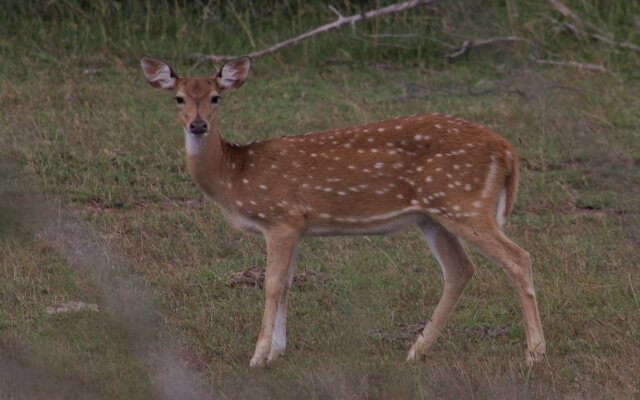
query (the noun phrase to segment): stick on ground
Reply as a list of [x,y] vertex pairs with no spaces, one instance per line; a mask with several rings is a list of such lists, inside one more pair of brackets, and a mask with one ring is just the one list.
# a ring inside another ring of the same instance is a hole
[[522,42],[527,43],[531,43],[529,40],[522,38],[514,36],[508,36],[504,37],[496,37],[488,39],[469,39],[465,40],[459,48],[454,52],[446,56],[451,59],[458,57],[466,53],[473,48],[497,44],[511,43]]
[[577,62],[573,61],[555,60],[535,59],[535,62],[541,65],[551,65],[555,66],[564,67],[577,68],[581,70],[601,72],[610,72],[603,66],[598,64],[582,63]]
[[580,39],[589,38],[618,48],[640,52],[640,46],[627,42],[618,42],[612,39],[612,34],[604,31],[595,25],[591,23],[584,21],[574,12],[559,0],[549,0],[549,2],[554,9],[567,19],[574,21],[574,24],[568,23],[561,24],[564,28],[570,31]]

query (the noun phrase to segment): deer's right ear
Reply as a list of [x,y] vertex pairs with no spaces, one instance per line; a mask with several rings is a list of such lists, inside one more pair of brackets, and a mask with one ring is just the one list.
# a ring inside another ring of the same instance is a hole
[[142,69],[146,78],[150,85],[157,89],[174,90],[178,76],[174,72],[169,65],[161,61],[152,58],[144,57],[140,61]]

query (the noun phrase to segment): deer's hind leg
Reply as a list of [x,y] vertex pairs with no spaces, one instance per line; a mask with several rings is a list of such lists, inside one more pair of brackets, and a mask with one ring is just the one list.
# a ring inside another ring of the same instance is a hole
[[421,230],[429,248],[439,263],[444,277],[444,285],[441,297],[431,317],[418,337],[408,354],[407,360],[413,360],[424,354],[434,343],[462,294],[465,287],[474,274],[475,268],[458,238],[436,222],[430,221],[419,224]]
[[530,365],[534,362],[541,360],[545,352],[545,342],[533,283],[531,259],[529,253],[514,243],[494,224],[476,224],[472,227],[453,224],[447,224],[447,229],[455,233],[469,244],[473,246],[503,269],[517,293],[525,329],[527,344],[527,352],[526,363]]

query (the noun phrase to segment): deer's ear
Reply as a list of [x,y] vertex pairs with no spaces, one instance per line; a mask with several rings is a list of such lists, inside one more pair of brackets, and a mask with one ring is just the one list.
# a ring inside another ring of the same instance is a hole
[[216,77],[217,82],[221,90],[234,90],[240,87],[245,81],[247,79],[251,64],[251,59],[245,56],[234,60],[229,61],[221,67]]
[[169,65],[161,61],[152,58],[142,57],[140,61],[143,72],[150,85],[157,89],[174,90],[178,76],[174,72]]

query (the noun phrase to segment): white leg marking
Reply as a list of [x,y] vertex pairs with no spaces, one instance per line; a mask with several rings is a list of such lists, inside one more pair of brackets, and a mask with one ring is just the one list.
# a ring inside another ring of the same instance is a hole
[[438,229],[437,225],[422,225],[421,228],[424,237],[426,241],[431,252],[437,260],[443,274],[443,278],[446,279],[446,271],[443,266],[443,262],[441,257],[438,252],[436,245],[436,240]]
[[276,315],[274,331],[272,339],[271,352],[272,353],[279,350],[284,350],[286,346],[286,317],[283,308],[279,304]]
[[[287,301],[281,299],[278,303],[275,320],[270,353],[268,357],[268,362],[272,361],[284,354],[286,347],[286,327]],[[291,261],[288,268],[287,282],[288,288],[284,290],[290,290],[293,280],[296,267],[297,245],[293,252]]]
[[503,189],[500,194],[497,209],[496,220],[499,227],[503,226],[506,220],[505,212],[506,204],[506,191],[507,190]]
[[[423,236],[431,252],[437,260],[443,275],[443,280],[446,280],[446,271],[441,256],[438,252],[436,245],[436,241],[438,230],[438,225],[424,224],[419,227],[423,234]],[[418,354],[419,348],[425,346],[426,340],[424,335],[422,331],[410,349],[407,357],[407,361],[414,361],[421,354]]]

